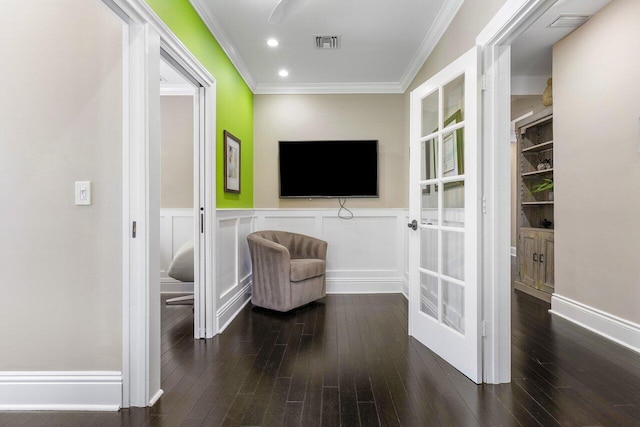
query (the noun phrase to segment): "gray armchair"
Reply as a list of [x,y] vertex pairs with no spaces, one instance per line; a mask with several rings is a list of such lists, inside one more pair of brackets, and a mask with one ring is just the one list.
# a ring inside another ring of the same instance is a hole
[[253,272],[253,284],[252,301],[254,305],[278,311],[285,312],[326,296],[326,264],[327,242],[305,235],[281,231],[260,231],[249,234],[247,238],[251,257]]

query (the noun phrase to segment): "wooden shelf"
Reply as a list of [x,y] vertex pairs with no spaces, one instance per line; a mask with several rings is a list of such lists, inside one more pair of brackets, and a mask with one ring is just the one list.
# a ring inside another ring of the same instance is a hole
[[524,202],[523,200],[522,205],[525,206],[534,206],[549,205],[553,205],[554,203],[554,201],[550,200],[552,201],[538,201]]
[[548,168],[550,169],[546,169],[538,171],[534,171],[520,174],[524,178],[530,177],[533,177],[546,174],[551,173],[553,172],[553,168]]
[[524,154],[541,152],[542,151],[549,150],[553,149],[553,140],[546,142],[522,149],[522,153]]
[[535,192],[536,186],[554,178],[554,168],[536,170],[541,161],[547,167],[554,163],[553,108],[549,107],[516,123],[516,133],[518,141],[517,153],[518,191],[516,206],[518,211],[517,234],[517,270],[514,280],[519,289],[544,300],[549,301],[554,290],[554,228],[544,228],[543,224],[554,226],[554,200],[549,200],[549,195],[553,199],[553,188],[540,193]]

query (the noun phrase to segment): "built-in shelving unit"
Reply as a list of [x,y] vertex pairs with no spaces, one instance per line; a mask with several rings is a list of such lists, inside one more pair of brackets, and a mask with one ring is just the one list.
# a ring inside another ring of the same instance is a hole
[[554,288],[554,211],[553,188],[538,191],[541,184],[553,182],[554,172],[554,163],[553,116],[551,106],[541,112],[515,123],[518,140],[518,185],[519,189],[517,205],[519,211],[517,229],[518,236],[517,247],[517,272],[514,286],[518,289],[549,302]]

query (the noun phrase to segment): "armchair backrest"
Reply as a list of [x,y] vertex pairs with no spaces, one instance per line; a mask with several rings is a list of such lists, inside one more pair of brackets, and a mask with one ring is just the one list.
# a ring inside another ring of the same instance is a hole
[[275,230],[266,230],[252,233],[250,235],[268,240],[283,246],[289,251],[290,259],[304,259],[313,258],[326,260],[327,242],[313,237],[301,234]]

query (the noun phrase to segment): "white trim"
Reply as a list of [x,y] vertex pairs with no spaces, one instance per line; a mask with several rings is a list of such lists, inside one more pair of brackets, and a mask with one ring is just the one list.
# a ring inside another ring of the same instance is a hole
[[[130,362],[129,358],[131,333],[130,304],[131,282],[129,274],[130,251],[129,242],[129,235],[126,231],[122,236],[122,314],[123,318],[122,323],[123,332],[122,343],[122,371],[123,391],[121,405],[127,407],[130,400]],[[122,170],[127,172],[130,168],[130,121],[131,117],[129,96],[131,92],[129,81],[130,77],[129,51],[130,45],[129,25],[124,24],[123,29],[123,61],[122,74],[123,90],[122,95],[123,99],[122,148]],[[122,230],[129,230],[130,192],[130,177],[128,173],[122,173]],[[113,4],[105,3],[117,13],[119,9]]]
[[[128,39],[125,43],[124,56],[125,75],[123,86],[124,118],[123,157],[123,237],[123,352],[122,407],[147,406],[151,403],[150,395],[159,396],[160,370],[159,321],[155,324],[155,317],[159,315],[159,306],[149,306],[155,299],[149,297],[150,289],[159,289],[159,280],[154,279],[158,270],[153,248],[149,245],[157,212],[153,210],[153,218],[149,216],[149,195],[150,171],[160,167],[148,161],[156,162],[156,158],[149,159],[149,143],[155,144],[156,135],[150,120],[160,107],[149,102],[159,94],[159,89],[151,90],[159,81],[160,50],[162,49],[196,81],[204,87],[204,145],[207,150],[205,182],[215,183],[215,116],[216,80],[169,29],[144,0],[101,0],[128,24]],[[206,245],[211,246],[216,232],[211,230],[215,217],[215,185],[210,185],[205,190],[205,203]],[[204,312],[215,313],[215,276],[209,273],[206,283],[200,285],[205,296],[201,301],[205,306]],[[209,316],[204,327],[205,336],[212,336],[216,331],[215,316]],[[214,272],[215,251],[207,251],[206,271]],[[133,219],[138,223],[138,240],[129,238]],[[151,91],[155,97],[149,97]]]
[[142,21],[150,24],[153,28],[160,36],[163,49],[169,53],[174,60],[175,60],[197,80],[204,86],[210,86],[215,83],[215,79],[211,74],[167,26],[144,0],[112,0],[118,3],[127,5],[125,10],[131,9],[136,11]]
[[408,278],[404,278],[402,282],[402,294],[408,302],[409,296],[409,285]]
[[634,351],[640,353],[640,325],[571,299],[554,293],[551,299],[551,307],[550,312],[610,340]]
[[400,278],[394,279],[351,278],[331,278],[327,277],[326,282],[326,294],[368,294],[399,293],[403,293],[403,284],[404,280]]
[[191,4],[229,59],[245,82],[254,93],[256,85],[255,81],[246,64],[235,50],[226,32],[224,32],[223,27],[207,6],[206,2],[198,0],[190,0]]
[[465,0],[449,0],[444,4],[430,28],[426,36],[421,43],[416,53],[399,82],[401,89],[401,93],[405,92],[436,46],[453,20]]
[[64,411],[117,411],[121,407],[123,382],[121,372],[111,371],[30,371],[26,372],[18,371],[0,372],[0,411],[12,410],[20,411],[35,410]]
[[160,86],[160,96],[194,96],[196,92],[196,88],[192,86],[188,85],[181,85],[177,86]]
[[502,383],[511,381],[511,352],[510,339],[511,331],[510,216],[510,91],[511,74],[510,63],[510,44],[557,0],[508,0],[476,38],[476,44],[483,49],[483,73],[487,85],[483,93],[482,120],[483,136],[482,140],[483,160],[483,194],[487,208],[483,220],[483,258],[482,262],[483,276],[483,320],[491,324],[491,333],[484,338],[483,353],[483,381],[490,383]]
[[479,34],[476,39],[476,44],[480,46],[493,45],[509,45],[546,11],[559,0],[508,0]]
[[238,314],[250,301],[251,297],[252,281],[251,281],[238,292],[226,303],[220,308],[216,314],[218,324],[223,326],[219,327],[218,333],[222,333],[235,318]]
[[149,406],[153,406],[160,398],[164,393],[165,392],[161,389],[159,390],[158,390],[156,394],[150,399]]
[[255,86],[254,94],[399,94],[404,93],[404,89],[399,83],[391,82],[379,82],[377,83],[321,83],[299,84],[284,84],[262,83]]

